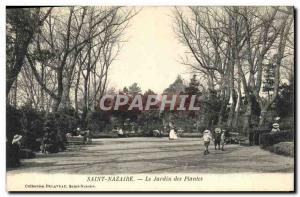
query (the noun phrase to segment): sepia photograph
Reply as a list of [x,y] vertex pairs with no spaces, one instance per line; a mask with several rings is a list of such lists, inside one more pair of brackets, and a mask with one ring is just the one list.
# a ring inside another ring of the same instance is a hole
[[6,191],[11,192],[154,192],[244,192],[295,192],[295,132],[296,126],[295,59],[295,8],[290,6],[99,6],[25,6],[21,7],[7,6],[5,10],[6,22]]

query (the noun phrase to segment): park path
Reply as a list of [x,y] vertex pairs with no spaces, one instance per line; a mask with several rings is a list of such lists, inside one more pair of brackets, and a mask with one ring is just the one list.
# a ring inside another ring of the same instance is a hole
[[65,173],[88,174],[115,174],[138,173],[213,173],[268,172],[287,172],[292,173],[294,169],[294,158],[277,155],[261,149],[256,146],[251,146],[227,145],[224,151],[215,150],[211,144],[210,149],[210,155],[203,155],[203,143],[202,139],[196,138],[179,138],[178,140],[170,141],[166,138],[115,138],[113,139],[94,139],[93,144],[82,146],[80,150],[78,146],[74,147],[68,151],[55,154],[45,155],[38,154],[37,158],[22,160],[22,167],[15,169],[8,169],[8,175],[26,172],[49,173]]

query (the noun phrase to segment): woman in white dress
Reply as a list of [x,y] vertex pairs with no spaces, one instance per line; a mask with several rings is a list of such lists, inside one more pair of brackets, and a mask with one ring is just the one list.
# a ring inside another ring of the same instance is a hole
[[170,125],[169,140],[176,140],[177,139],[177,135],[175,131],[174,126],[171,122],[169,125]]

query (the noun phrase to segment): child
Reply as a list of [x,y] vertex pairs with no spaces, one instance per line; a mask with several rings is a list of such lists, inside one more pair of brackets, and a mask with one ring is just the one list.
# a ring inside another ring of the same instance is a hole
[[203,132],[203,136],[204,144],[205,148],[204,155],[209,154],[208,147],[210,143],[210,142],[212,139],[212,135],[210,131],[211,130],[206,130]]
[[221,129],[219,128],[215,128],[214,135],[214,140],[215,150],[217,150],[217,144],[218,146],[218,150],[220,150],[221,135]]

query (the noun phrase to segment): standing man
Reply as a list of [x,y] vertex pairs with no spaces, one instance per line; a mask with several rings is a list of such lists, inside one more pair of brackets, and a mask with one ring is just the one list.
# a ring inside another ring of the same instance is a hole
[[225,139],[225,132],[226,132],[223,128],[221,136],[221,148],[222,146],[221,150],[224,151]]

